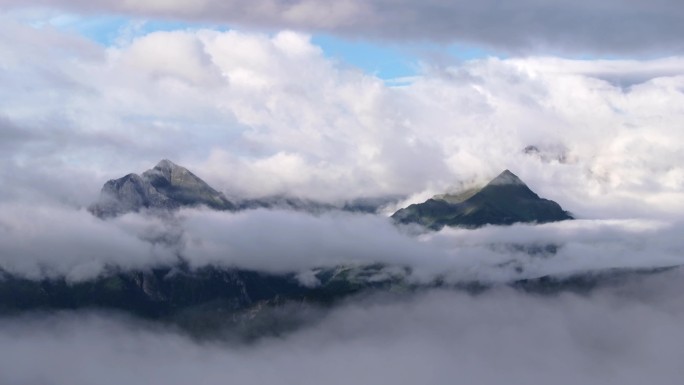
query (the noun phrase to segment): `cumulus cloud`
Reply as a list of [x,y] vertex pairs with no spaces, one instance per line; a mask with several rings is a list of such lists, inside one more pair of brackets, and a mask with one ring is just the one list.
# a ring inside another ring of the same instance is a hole
[[634,1],[614,0],[603,1],[600,5],[589,1],[557,1],[551,4],[528,0],[508,4],[493,0],[475,2],[438,0],[429,2],[410,0],[348,0],[331,2],[323,0],[258,0],[249,2],[212,0],[154,1],[121,1],[109,0],[94,2],[79,0],[34,0],[30,1],[4,0],[0,5],[10,9],[32,6],[47,6],[70,10],[79,13],[117,12],[140,17],[164,17],[187,20],[221,22],[236,25],[276,29],[288,28],[313,32],[333,33],[351,37],[371,37],[398,41],[423,40],[483,45],[508,52],[526,52],[552,49],[556,51],[605,54],[681,52],[684,47],[678,37],[684,32],[680,22],[684,9],[677,0],[658,0],[643,4]]
[[[279,273],[296,272],[304,284],[313,284],[311,269],[348,264],[380,263],[410,267],[412,280],[505,282],[548,275],[563,276],[607,269],[677,266],[683,264],[684,152],[681,126],[684,101],[684,59],[678,56],[653,60],[571,60],[549,57],[485,58],[448,66],[425,62],[418,76],[397,86],[330,59],[304,34],[287,30],[271,34],[203,29],[159,32],[119,40],[109,48],[54,28],[26,26],[11,16],[0,16],[0,258],[0,270],[30,278],[64,276],[73,282],[95,277],[110,268],[139,269],[185,261],[192,267],[215,265]],[[432,291],[399,299],[380,297],[348,303],[293,334],[247,346],[196,342],[179,334],[107,314],[59,313],[0,318],[0,383],[180,383],[197,382],[288,383],[453,383],[455,378],[478,383],[678,383],[682,341],[681,271],[676,269],[582,296],[562,295],[544,298],[498,289],[473,297],[461,293]],[[668,1],[649,3],[647,13],[635,4],[604,2],[599,10],[581,3],[548,6],[519,2],[512,8],[480,3],[342,2],[293,1],[221,2],[213,1],[91,2],[65,0],[48,4],[84,12],[117,11],[141,16],[156,15],[243,23],[252,26],[282,27],[396,39],[410,38],[480,43],[522,52],[542,45],[596,52],[680,52],[681,6]],[[399,193],[422,199],[445,190],[479,184],[509,167],[542,196],[556,200],[581,220],[536,226],[522,225],[418,234],[381,216],[341,213],[308,214],[275,210],[257,210],[235,213],[188,209],[163,217],[134,213],[103,221],[84,210],[106,180],[147,169],[162,158],[172,158],[231,196],[254,197],[280,193],[327,201]],[[28,4],[5,0],[2,7]]]
[[540,297],[504,290],[472,296],[456,292],[435,291],[399,298],[375,297],[351,302],[335,308],[308,327],[278,338],[266,338],[249,345],[218,342],[196,342],[171,330],[164,330],[111,315],[75,313],[44,314],[0,319],[0,371],[3,383],[82,384],[158,383],[183,384],[201,379],[208,384],[231,382],[250,384],[276,383],[317,384],[379,383],[410,384],[422,383],[447,384],[457,380],[482,384],[603,383],[638,384],[649,382],[676,384],[680,379],[684,340],[680,332],[684,311],[677,298],[682,288],[681,272],[674,271],[618,287],[602,290],[587,296],[567,295]]
[[[681,129],[684,82],[682,57],[637,61],[570,60],[547,57],[472,60],[455,67],[428,65],[410,83],[394,87],[375,77],[327,58],[308,36],[288,31],[270,35],[235,31],[189,30],[151,33],[105,49],[82,38],[46,27],[34,29],[6,17],[2,24],[2,98],[7,101],[0,108],[3,143],[0,196],[6,201],[56,201],[82,207],[92,202],[104,181],[149,168],[161,158],[169,158],[187,167],[230,196],[253,197],[280,193],[328,201],[391,194],[416,194],[422,198],[459,186],[481,183],[509,167],[542,196],[553,199],[580,218],[677,218],[684,209]],[[542,155],[522,151],[534,145]]]
[[[58,272],[78,278],[92,276],[111,263],[134,268],[177,260],[179,253],[200,265],[214,263],[281,272],[349,262],[385,262],[413,266],[430,276],[445,271],[464,274],[511,261],[511,252],[492,249],[488,244],[519,237],[538,243],[543,239],[566,244],[552,262],[525,261],[525,274],[564,273],[577,268],[633,266],[675,264],[682,248],[675,242],[684,210],[684,139],[679,126],[684,112],[684,82],[682,58],[636,61],[569,60],[547,57],[472,60],[457,67],[425,66],[422,74],[403,86],[390,86],[377,78],[329,59],[304,35],[289,31],[268,35],[234,31],[190,30],[151,33],[105,49],[84,39],[46,27],[37,29],[3,18],[0,48],[9,55],[0,55],[3,104],[0,108],[0,142],[3,268],[33,276]],[[484,182],[509,167],[543,197],[553,199],[584,221],[568,224],[481,230],[470,234],[451,230],[414,239],[403,236],[385,218],[337,215],[312,216],[264,211],[235,214],[185,211],[175,223],[133,214],[107,223],[96,220],[80,208],[92,202],[105,180],[145,170],[161,158],[170,158],[187,167],[230,196],[255,197],[277,193],[330,201],[388,194],[415,194],[413,200],[451,189]],[[495,268],[480,276],[514,278],[516,270]],[[151,241],[156,237],[177,239],[172,248]],[[268,232],[267,244],[250,242],[259,231]],[[616,86],[609,76],[630,79],[630,86]],[[607,237],[603,243],[592,232]],[[481,239],[472,246],[466,239]],[[522,151],[532,145],[539,151]]]

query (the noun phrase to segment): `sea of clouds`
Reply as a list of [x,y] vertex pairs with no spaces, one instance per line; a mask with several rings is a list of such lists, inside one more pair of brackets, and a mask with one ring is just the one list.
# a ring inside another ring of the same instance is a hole
[[[224,212],[205,209],[184,209],[172,215],[161,216],[145,213],[133,213],[106,220],[96,218],[86,210],[75,210],[68,207],[2,205],[0,212],[0,268],[10,273],[34,279],[65,276],[72,281],[93,279],[111,267],[133,270],[174,264],[184,261],[194,268],[211,265],[228,268],[238,268],[276,273],[305,273],[317,268],[378,263],[412,268],[411,278],[425,283],[441,277],[453,282],[483,281],[488,282],[505,282],[548,275],[563,276],[610,269],[646,269],[684,264],[684,247],[680,238],[684,225],[680,222],[648,220],[577,220],[539,225],[521,224],[506,227],[490,226],[475,230],[447,229],[433,233],[417,233],[415,228],[397,226],[386,216],[332,211],[315,215],[297,211],[257,209],[238,212]],[[542,248],[549,245],[556,247],[555,254],[529,254],[520,246]]]
[[458,382],[485,384],[574,384],[579,383],[622,384],[678,384],[682,376],[681,359],[684,343],[681,326],[684,321],[684,304],[681,300],[682,272],[678,270],[644,278],[619,287],[601,290],[588,295],[532,296],[509,290],[496,290],[477,296],[438,290],[400,298],[371,297],[338,306],[307,327],[277,338],[265,338],[249,344],[217,341],[197,341],[175,331],[113,314],[68,312],[52,314],[32,314],[0,320],[0,378],[3,384],[123,384],[152,383],[185,384],[192,382],[211,384],[234,382],[246,384],[346,384],[350,383],[447,384]]
[[[649,268],[681,265],[684,258],[684,129],[684,60],[681,56],[681,6],[670,1],[649,2],[647,13],[637,3],[605,2],[599,14],[576,2],[538,8],[535,2],[517,2],[517,9],[491,13],[489,1],[465,7],[459,2],[373,2],[259,1],[260,6],[218,1],[86,2],[71,0],[50,3],[78,13],[118,11],[141,17],[171,16],[275,28],[279,33],[238,29],[193,28],[147,33],[135,19],[105,46],[20,7],[48,2],[0,1],[0,269],[31,279],[65,276],[72,282],[97,277],[110,265],[132,270],[186,261],[193,267],[215,265],[283,273],[344,264],[384,263],[411,267],[411,278],[423,282],[439,277],[456,282],[475,279],[496,282],[550,275],[563,276],[614,268]],[[580,295],[535,296],[503,288],[475,296],[457,292],[433,290],[400,298],[383,296],[350,300],[293,333],[248,344],[194,340],[180,332],[114,314],[82,312],[31,313],[0,319],[0,384],[244,383],[265,384],[351,383],[606,384],[681,383],[684,313],[681,270],[674,269]],[[229,196],[255,198],[276,194],[333,202],[364,196],[405,195],[407,203],[424,200],[433,194],[478,184],[509,168],[541,196],[555,200],[579,219],[571,222],[421,233],[393,225],[387,216],[333,212],[314,215],[283,210],[252,210],[236,213],[189,209],[164,217],[139,213],[101,221],[86,210],[106,180],[144,171],[164,157],[183,165]],[[422,61],[411,79],[381,79],[329,56],[306,34],[282,27],[393,39],[448,39],[464,35],[467,42],[510,48],[509,58],[486,57],[458,62]],[[650,58],[604,60],[555,58],[536,46],[595,53],[667,52]],[[519,245],[558,246],[555,255],[527,255]],[[453,15],[476,21],[476,28],[453,22]],[[594,20],[578,32],[576,20]]]

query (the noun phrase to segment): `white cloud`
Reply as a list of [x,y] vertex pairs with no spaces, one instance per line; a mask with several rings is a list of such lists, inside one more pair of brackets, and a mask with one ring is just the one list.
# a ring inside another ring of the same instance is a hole
[[166,225],[150,218],[136,217],[128,217],[115,224],[103,222],[84,210],[78,211],[61,207],[13,205],[2,205],[2,212],[0,220],[0,232],[2,259],[0,266],[3,270],[33,279],[47,277],[64,276],[68,279],[77,281],[93,278],[104,272],[106,266],[121,267],[128,269],[143,268],[154,265],[175,263],[177,259],[172,249],[167,248],[164,244],[153,244],[147,240],[161,232],[173,234],[172,230]]
[[[270,35],[237,31],[191,30],[151,33],[104,48],[47,24],[30,27],[4,16],[0,20],[0,202],[0,269],[31,278],[62,275],[74,281],[94,277],[109,266],[134,269],[177,262],[179,254],[193,266],[213,264],[275,272],[297,272],[304,283],[314,285],[311,268],[343,264],[379,262],[413,267],[413,279],[508,281],[551,274],[560,276],[611,268],[645,268],[683,264],[684,198],[684,107],[684,59],[595,61],[537,57],[472,60],[453,68],[424,63],[424,72],[398,87],[330,59],[304,35],[288,30]],[[197,343],[168,331],[159,331],[109,315],[59,314],[0,319],[0,383],[187,383],[191,381],[258,383],[453,383],[455,378],[478,383],[677,383],[681,377],[682,339],[681,272],[676,270],[582,297],[543,298],[496,290],[477,297],[434,291],[399,301],[378,298],[337,307],[319,323],[285,337],[250,346]],[[295,212],[259,210],[237,213],[185,210],[165,219],[134,213],[103,222],[83,210],[107,179],[145,170],[161,158],[174,159],[229,194],[248,196],[282,193],[325,200],[398,193],[425,197],[453,186],[475,184],[509,167],[542,196],[553,199],[585,220],[535,226],[486,227],[478,230],[449,230],[409,237],[383,217],[334,213],[313,216]],[[378,3],[322,2],[83,2],[75,0],[61,3],[79,11],[115,10],[135,13],[242,19],[246,24],[368,32],[368,23],[381,22],[374,33],[385,36],[418,36],[406,2],[376,15]],[[585,31],[599,51],[619,35],[594,25]],[[517,249],[519,243],[560,246],[555,256],[530,256]],[[420,9],[416,21],[437,13],[453,22],[448,3]],[[510,37],[513,47],[529,47],[528,37],[546,34],[532,28]],[[678,9],[663,2],[655,9],[678,22]],[[497,45],[510,41],[496,36],[477,35],[470,39]],[[669,33],[661,47],[681,47],[680,33]],[[444,22],[437,18],[424,32],[437,39]],[[634,43],[637,51],[652,43],[653,31]],[[531,144],[539,150],[525,155],[522,149]],[[634,18],[623,20],[635,32]],[[562,38],[552,32],[546,44]],[[588,43],[581,33],[576,44]]]
[[[636,61],[569,60],[543,57],[473,60],[456,67],[429,66],[410,83],[395,88],[372,76],[329,59],[304,35],[288,31],[270,35],[234,31],[190,30],[151,33],[119,46],[101,48],[83,39],[45,27],[36,30],[5,17],[2,27],[3,99],[9,101],[0,107],[2,133],[13,145],[2,154],[4,184],[0,194],[6,200],[54,200],[82,205],[90,203],[105,180],[148,169],[160,158],[172,158],[230,195],[253,196],[282,193],[329,201],[359,196],[440,192],[450,187],[485,181],[508,167],[542,196],[555,200],[581,218],[677,218],[684,210],[684,178],[681,122],[684,84],[682,58]],[[538,146],[538,155],[522,153],[527,145]],[[629,85],[615,85],[623,77]]]
[[[337,212],[318,215],[278,210],[253,210],[235,213],[206,210],[182,210],[176,215],[163,218],[141,214],[129,214],[103,222],[84,210],[41,205],[2,204],[0,208],[0,269],[16,275],[32,278],[63,276],[75,281],[91,279],[113,267],[129,270],[176,264],[180,257],[192,267],[214,266],[246,269],[280,274],[299,273],[305,278],[308,271],[317,268],[380,263],[411,268],[410,281],[431,282],[438,276],[452,282],[505,282],[548,275],[563,276],[610,269],[642,269],[684,265],[684,248],[679,237],[684,227],[681,222],[633,220],[593,221],[573,221],[540,225],[517,225],[506,227],[487,227],[476,230],[446,229],[440,232],[416,236],[407,234],[385,217]],[[528,255],[520,246],[543,248],[553,244],[559,248],[555,255]]]

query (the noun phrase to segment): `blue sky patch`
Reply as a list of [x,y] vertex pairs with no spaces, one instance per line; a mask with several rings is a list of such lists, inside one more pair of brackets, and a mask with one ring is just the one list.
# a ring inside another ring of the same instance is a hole
[[[352,66],[385,80],[399,79],[414,76],[420,72],[424,62],[442,65],[455,65],[462,61],[494,55],[492,52],[473,46],[447,45],[431,43],[422,43],[402,44],[356,39],[347,39],[321,34],[312,36],[312,43],[320,47],[327,57],[337,60],[343,64]],[[47,23],[57,28],[76,33],[105,46],[117,45],[128,40],[154,32],[205,28],[224,31],[230,29],[224,26],[201,23],[155,20],[138,20],[123,16],[109,15],[88,18],[66,14],[53,16]]]

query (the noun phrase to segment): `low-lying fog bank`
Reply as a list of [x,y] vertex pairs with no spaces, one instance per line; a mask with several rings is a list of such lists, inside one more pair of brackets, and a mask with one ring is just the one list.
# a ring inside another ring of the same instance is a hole
[[307,326],[278,337],[266,337],[250,343],[221,340],[197,341],[175,330],[108,313],[65,312],[53,314],[32,314],[0,319],[0,382],[9,385],[32,383],[49,384],[128,384],[167,383],[317,384],[380,383],[407,384],[450,384],[456,382],[486,384],[575,384],[579,383],[624,384],[677,384],[684,373],[680,363],[684,350],[684,302],[681,298],[683,271],[675,270],[647,276],[616,287],[601,289],[584,296],[569,294],[538,296],[505,289],[474,295],[451,291],[435,290],[408,296],[382,295],[353,299],[324,313],[313,312]]

